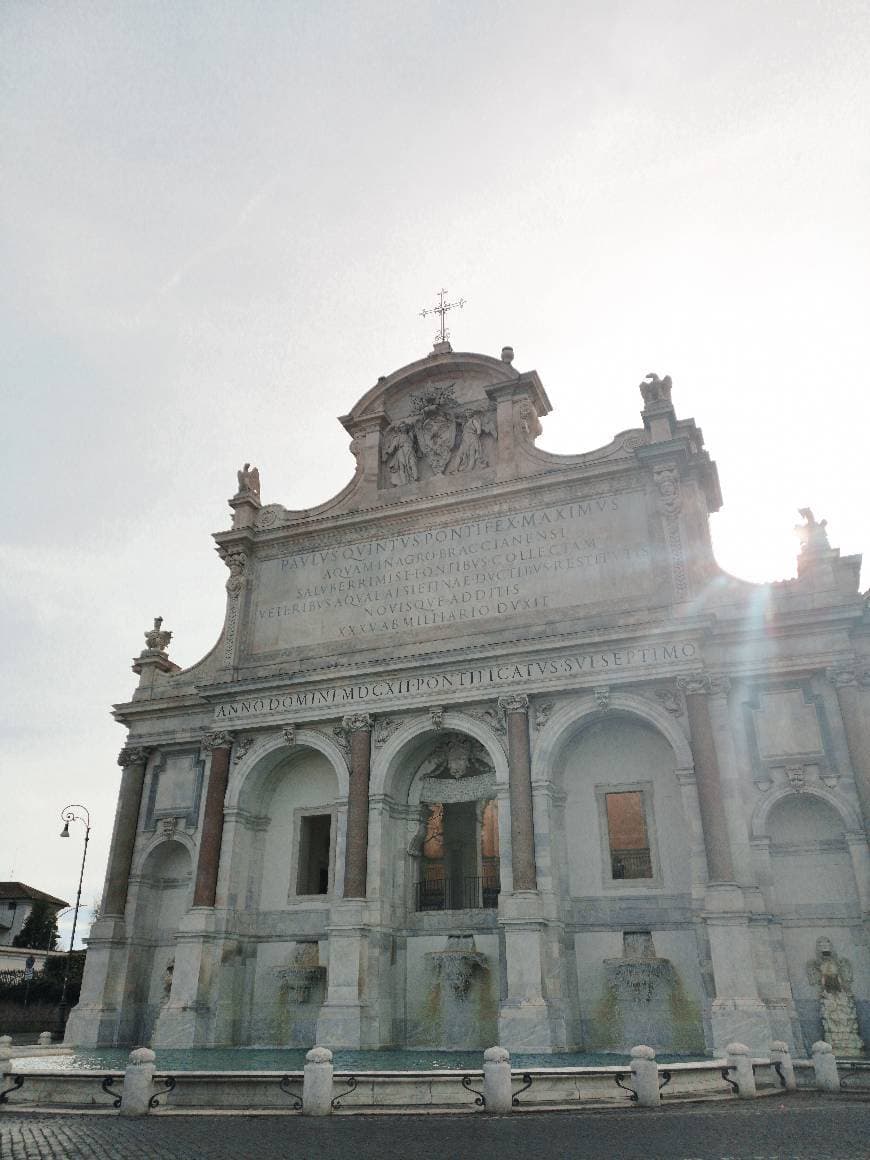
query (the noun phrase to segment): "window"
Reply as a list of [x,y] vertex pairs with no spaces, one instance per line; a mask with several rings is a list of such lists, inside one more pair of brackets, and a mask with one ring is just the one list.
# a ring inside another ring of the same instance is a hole
[[298,864],[297,895],[325,895],[329,893],[331,814],[311,814],[300,817],[299,860]]
[[421,853],[420,879],[417,885],[417,911],[438,910],[496,908],[500,889],[497,803],[493,801],[472,801],[429,804]]
[[605,804],[612,880],[653,878],[643,792],[638,790],[605,793]]

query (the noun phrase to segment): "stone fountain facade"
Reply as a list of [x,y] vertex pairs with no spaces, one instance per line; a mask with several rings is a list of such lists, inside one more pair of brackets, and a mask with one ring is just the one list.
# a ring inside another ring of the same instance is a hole
[[830,547],[825,523],[803,508],[795,579],[755,585],[722,573],[713,556],[708,519],[721,505],[718,476],[695,420],[677,417],[670,378],[648,375],[640,385],[641,418],[600,449],[558,456],[538,446],[550,404],[537,373],[515,369],[510,347],[499,357],[455,352],[442,342],[427,356],[379,380],[340,421],[351,438],[348,486],[316,509],[296,510],[262,497],[259,470],[239,469],[229,525],[213,537],[227,570],[225,619],[216,648],[186,671],[176,666],[159,617],[132,666],[139,684],[114,714],[127,731],[101,917],[92,929],[80,1004],[71,1014],[66,1039],[80,1046],[150,1041],[156,1046],[324,1043],[334,1048],[420,1045],[485,1048],[496,1041],[516,1051],[628,1047],[639,1037],[665,1050],[719,1050],[735,1039],[762,1053],[776,1039],[799,1051],[838,1024],[841,1044],[857,1051],[870,1034],[870,852],[870,612],[859,588],[860,559]]

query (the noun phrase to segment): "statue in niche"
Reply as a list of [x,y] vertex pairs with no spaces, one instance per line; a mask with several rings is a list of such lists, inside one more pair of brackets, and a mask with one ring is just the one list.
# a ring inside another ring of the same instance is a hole
[[672,380],[668,374],[663,379],[653,372],[647,374],[639,386],[645,405],[653,403],[671,403]]
[[799,509],[799,513],[806,522],[802,525],[796,525],[795,528],[801,544],[801,553],[808,554],[818,551],[830,551],[830,546],[826,530],[827,520],[816,521],[811,508]]
[[260,481],[259,472],[257,467],[252,467],[247,461],[237,473],[239,495],[252,495],[259,499],[260,493]]
[[446,780],[493,773],[494,768],[489,756],[480,744],[473,738],[459,734],[451,733],[437,744],[430,754],[421,764],[418,771],[418,776]]
[[820,990],[820,1011],[825,1038],[831,1045],[836,1055],[854,1055],[863,1052],[863,1044],[858,1033],[856,1006],[851,989],[853,978],[852,966],[848,959],[839,957],[834,950],[830,939],[823,936],[816,940],[816,958],[807,964],[807,975],[811,984]]
[[389,469],[392,485],[397,486],[418,481],[419,475],[417,458],[418,452],[414,427],[409,423],[403,421],[393,425],[386,431],[382,456]]
[[489,461],[482,443],[482,435],[496,436],[494,415],[485,411],[467,411],[464,416],[459,446],[449,469],[450,473],[467,471],[489,467]]

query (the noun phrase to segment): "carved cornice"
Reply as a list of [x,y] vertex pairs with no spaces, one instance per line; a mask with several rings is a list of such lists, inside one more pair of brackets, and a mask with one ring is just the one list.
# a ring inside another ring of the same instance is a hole
[[123,768],[133,765],[146,763],[150,750],[149,748],[139,746],[124,747],[118,755],[117,764]]

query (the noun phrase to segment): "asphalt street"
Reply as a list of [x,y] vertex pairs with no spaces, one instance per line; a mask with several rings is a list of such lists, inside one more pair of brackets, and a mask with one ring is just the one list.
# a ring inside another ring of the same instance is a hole
[[577,1111],[510,1115],[340,1116],[317,1120],[298,1117],[205,1115],[189,1116],[156,1115],[131,1121],[116,1116],[27,1114],[0,1111],[0,1157],[7,1160],[263,1160],[288,1156],[296,1160],[460,1160],[533,1160],[568,1157],[595,1160],[868,1160],[870,1156],[870,1099],[798,1094],[785,1098],[767,1098],[751,1103],[676,1105],[656,1110]]

